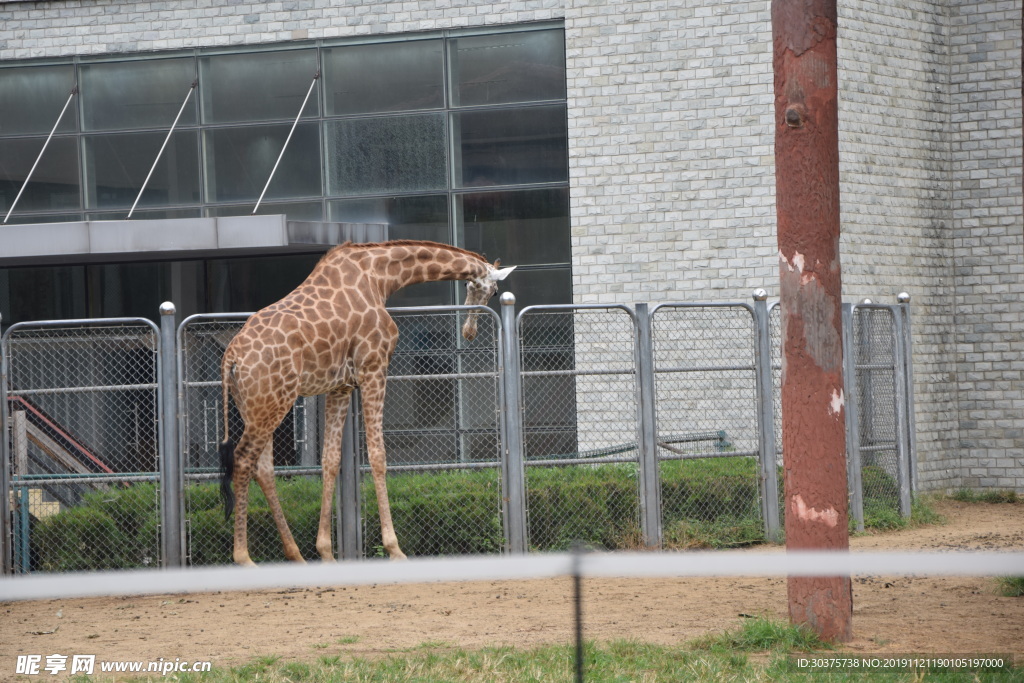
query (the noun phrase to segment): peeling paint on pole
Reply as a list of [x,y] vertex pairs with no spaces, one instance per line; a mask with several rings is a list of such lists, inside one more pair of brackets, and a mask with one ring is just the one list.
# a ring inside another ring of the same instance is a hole
[[[783,336],[782,399],[782,432],[786,491],[785,524],[787,549],[846,550],[849,546],[842,360],[837,79],[836,44],[836,0],[772,0],[775,88],[776,194]],[[827,639],[848,640],[852,637],[852,592],[849,577],[790,577],[788,584],[790,621],[806,624]]]

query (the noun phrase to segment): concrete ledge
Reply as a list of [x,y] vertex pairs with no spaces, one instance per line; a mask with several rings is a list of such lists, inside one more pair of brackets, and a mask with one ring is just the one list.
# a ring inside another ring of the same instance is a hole
[[387,240],[387,225],[290,221],[283,214],[210,218],[166,219],[120,221],[85,221],[62,223],[21,224],[0,226],[0,266],[74,264],[96,262],[118,262],[180,258],[203,258],[284,253],[316,253],[346,241],[377,242]]

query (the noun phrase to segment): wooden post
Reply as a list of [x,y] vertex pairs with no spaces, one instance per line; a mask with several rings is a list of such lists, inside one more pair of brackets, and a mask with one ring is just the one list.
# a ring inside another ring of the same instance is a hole
[[[772,0],[774,70],[777,228],[780,264],[783,349],[782,392],[782,430],[786,493],[785,526],[787,549],[845,550],[849,548],[842,348],[841,304],[836,24],[836,0]],[[825,639],[846,641],[852,637],[852,591],[849,577],[790,577],[788,584],[790,622],[807,625]]]

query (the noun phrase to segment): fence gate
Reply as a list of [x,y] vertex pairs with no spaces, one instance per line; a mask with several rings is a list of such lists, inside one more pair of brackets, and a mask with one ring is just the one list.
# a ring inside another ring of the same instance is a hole
[[[910,517],[914,462],[913,411],[909,324],[907,320],[909,299],[902,296],[899,305],[868,304],[843,304],[843,342],[848,481],[850,493],[850,513],[859,531],[864,529],[865,515],[899,514]],[[770,307],[772,371],[778,465],[782,465],[781,412],[781,310],[777,303]]]
[[712,530],[735,546],[760,541],[766,536],[760,459],[757,333],[753,307],[743,304],[667,304],[656,307],[652,313],[652,331],[657,421],[657,453],[661,486],[663,539],[666,547],[701,547]]
[[844,305],[844,381],[847,395],[854,399],[847,402],[847,459],[852,513],[859,530],[863,530],[865,515],[885,514],[888,510],[909,517],[911,502],[911,463],[908,432],[909,395],[906,366],[902,311],[900,307],[865,303]]
[[[389,366],[383,428],[387,460],[387,479],[392,516],[401,549],[409,555],[446,555],[501,552],[505,547],[506,514],[503,504],[502,461],[501,327],[497,316],[489,307],[399,307],[388,310],[399,329],[399,342]],[[367,556],[384,555],[376,497],[367,460],[361,406],[357,406],[360,516],[362,520],[360,549]],[[470,312],[477,316],[477,335],[471,342],[463,337],[460,330]]]
[[607,549],[637,548],[643,545],[641,519],[636,317],[626,306],[540,306],[523,309],[518,318],[523,405],[522,413],[529,548],[533,550],[565,550],[576,540]]
[[[157,327],[146,319],[122,318],[12,324],[2,339],[5,386],[0,391],[2,424],[10,424],[10,431],[5,429],[4,498],[14,501],[10,557],[14,572],[91,570],[161,565],[161,473],[158,381],[160,340]],[[130,494],[110,495],[120,489],[130,489]]]

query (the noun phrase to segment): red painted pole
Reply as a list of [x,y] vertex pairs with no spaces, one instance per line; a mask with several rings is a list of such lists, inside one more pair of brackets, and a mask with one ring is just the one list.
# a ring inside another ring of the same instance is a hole
[[[782,392],[782,431],[785,477],[785,528],[787,549],[845,550],[849,549],[842,350],[837,81],[836,26],[836,0],[775,0],[771,2],[774,58],[777,231],[779,244],[783,349]],[[823,638],[843,641],[852,638],[852,591],[849,577],[790,577],[788,584],[790,622],[808,625]]]

